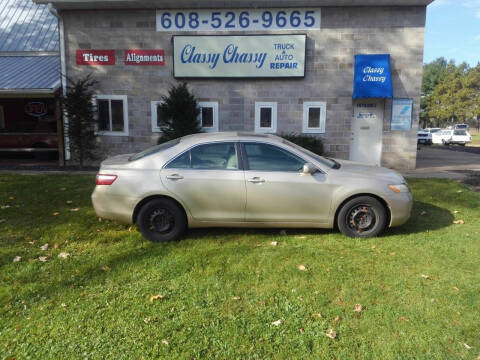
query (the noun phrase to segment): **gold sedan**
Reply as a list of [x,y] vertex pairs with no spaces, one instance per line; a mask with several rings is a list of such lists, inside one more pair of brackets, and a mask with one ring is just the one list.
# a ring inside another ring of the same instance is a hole
[[409,218],[413,201],[412,196],[404,178],[394,171],[380,167],[322,157],[277,136],[240,133],[212,133],[187,136],[153,147],[134,155],[121,155],[110,158],[102,162],[92,197],[93,205],[98,216],[130,224],[136,224],[144,237],[155,242],[177,240],[187,228],[212,227],[337,228],[344,234],[351,237],[368,237],[377,236],[386,228],[404,224]]

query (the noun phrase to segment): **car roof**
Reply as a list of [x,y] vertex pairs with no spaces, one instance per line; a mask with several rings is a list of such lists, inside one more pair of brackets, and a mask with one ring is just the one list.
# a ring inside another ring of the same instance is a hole
[[193,144],[211,141],[231,141],[250,140],[257,141],[260,139],[266,140],[270,140],[276,142],[281,142],[284,140],[282,138],[274,135],[268,134],[261,134],[250,132],[215,132],[211,133],[201,133],[189,135],[182,137],[180,141],[185,144]]

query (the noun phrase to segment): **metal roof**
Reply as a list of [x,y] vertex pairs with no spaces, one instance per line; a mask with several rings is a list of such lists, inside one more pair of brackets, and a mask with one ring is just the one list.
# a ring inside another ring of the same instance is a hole
[[10,91],[15,92],[34,92],[38,90],[52,92],[56,90],[60,85],[60,60],[58,56],[0,56],[0,63],[1,74],[0,79],[0,92],[6,92]]
[[239,7],[249,8],[255,6],[265,6],[272,7],[283,6],[288,7],[311,6],[413,6],[426,6],[435,0],[272,0],[268,1],[262,0],[167,0],[34,0],[36,3],[43,4],[51,3],[56,9],[87,9],[140,8],[182,8],[186,7],[195,8],[201,7],[214,8]]
[[53,51],[58,52],[58,44],[59,40],[58,33],[58,23],[57,19],[49,10],[47,5],[40,5],[35,3],[31,0],[0,0],[0,52],[43,51],[48,52]]

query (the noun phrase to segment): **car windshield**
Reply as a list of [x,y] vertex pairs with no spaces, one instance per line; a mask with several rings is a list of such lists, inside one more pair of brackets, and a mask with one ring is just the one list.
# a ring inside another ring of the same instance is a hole
[[433,133],[431,134],[439,132],[441,129],[430,129],[430,133]]
[[338,168],[339,164],[335,161],[331,159],[327,158],[324,157],[314,153],[300,146],[289,141],[284,139],[283,143],[288,145],[294,148],[304,154],[308,156],[313,158],[320,163],[331,168]]
[[463,130],[457,130],[454,132],[454,136],[455,135],[465,136],[466,134],[467,133]]
[[178,139],[171,140],[167,142],[151,147],[136,154],[135,154],[128,159],[130,161],[134,161],[159,152],[166,149],[170,148],[176,145],[180,142],[180,138],[176,138]]
[[468,125],[457,125],[456,128],[459,129],[467,129]]

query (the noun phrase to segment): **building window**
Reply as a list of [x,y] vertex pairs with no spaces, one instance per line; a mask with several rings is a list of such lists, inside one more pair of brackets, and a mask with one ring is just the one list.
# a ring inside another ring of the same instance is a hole
[[98,122],[97,133],[99,135],[124,136],[128,136],[128,101],[126,95],[98,95],[94,98],[96,99]]
[[197,102],[200,109],[200,113],[198,119],[198,120],[203,131],[208,132],[218,132],[219,127],[218,124],[218,102]]
[[255,132],[260,133],[275,133],[277,130],[277,102],[255,102]]
[[303,102],[303,133],[325,133],[326,109],[326,102]]
[[152,128],[152,132],[161,132],[162,128],[165,128],[167,125],[167,121],[166,123],[167,118],[165,112],[161,110],[162,101],[152,101],[151,104],[151,110]]

